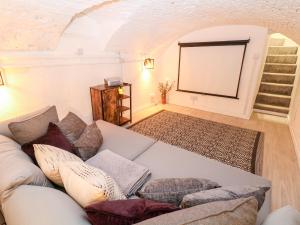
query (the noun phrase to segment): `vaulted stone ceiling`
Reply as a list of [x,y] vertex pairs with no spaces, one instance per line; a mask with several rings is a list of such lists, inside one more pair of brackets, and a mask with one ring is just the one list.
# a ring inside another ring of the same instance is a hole
[[300,43],[300,0],[184,0],[122,0],[118,1],[90,0],[0,0],[1,13],[0,26],[0,50],[55,50],[61,36],[70,23],[85,14],[99,23],[112,22],[116,20],[122,20],[114,30],[106,46],[107,50],[122,51],[135,51],[146,52],[150,49],[160,48],[166,46],[172,41],[190,31],[212,26],[238,24],[255,25],[267,27],[272,31],[282,33]]
[[94,8],[99,8],[103,5],[112,1],[96,0],[0,0],[0,50],[48,50],[53,49],[56,47],[63,32],[68,25],[74,19],[82,14],[86,13]]

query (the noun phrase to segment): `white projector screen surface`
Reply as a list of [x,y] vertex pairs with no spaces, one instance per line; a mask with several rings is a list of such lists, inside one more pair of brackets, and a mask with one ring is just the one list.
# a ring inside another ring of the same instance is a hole
[[237,97],[237,93],[239,82],[245,47],[245,43],[241,45],[208,46],[181,47],[179,76],[178,83],[178,90],[206,94],[208,94],[226,97]]

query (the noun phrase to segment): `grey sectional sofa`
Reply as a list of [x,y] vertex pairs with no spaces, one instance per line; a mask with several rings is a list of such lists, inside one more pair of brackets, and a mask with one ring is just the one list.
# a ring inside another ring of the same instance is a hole
[[[151,179],[160,178],[183,177],[197,177],[210,179],[217,182],[221,185],[271,185],[269,181],[261,177],[204,157],[177,147],[169,145],[141,135],[132,131],[111,124],[103,121],[97,121],[97,125],[101,130],[104,140],[100,150],[109,149],[112,151],[149,168],[152,173]],[[10,197],[2,204],[2,208],[4,216],[8,225],[54,225],[58,224],[63,225],[90,225],[83,210],[67,195],[60,191],[50,188],[26,185],[22,185],[16,189]],[[271,196],[271,192],[268,191],[263,205],[258,214],[257,225],[261,224],[270,212]]]

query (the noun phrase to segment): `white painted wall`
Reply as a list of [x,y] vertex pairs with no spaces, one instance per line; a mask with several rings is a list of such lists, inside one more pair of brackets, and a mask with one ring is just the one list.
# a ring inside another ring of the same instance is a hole
[[59,58],[57,55],[53,57],[47,56],[42,61],[40,56],[35,58],[18,58],[16,64],[6,64],[5,71],[6,85],[0,88],[0,122],[21,115],[37,110],[49,105],[56,105],[59,113],[60,117],[64,116],[67,112],[72,111],[76,113],[87,121],[91,121],[92,117],[89,87],[102,83],[105,76],[117,76],[121,75],[121,68],[118,57],[114,57],[100,56],[92,58],[84,57],[76,57],[72,58],[69,56]]
[[299,166],[300,168],[300,51],[300,47],[297,43],[287,38],[287,46],[298,46],[298,63],[297,61],[298,67],[296,72],[296,76],[292,95],[292,99],[288,121],[289,121],[289,126],[294,145]]
[[[121,76],[125,82],[131,82],[133,85],[133,111],[139,110],[151,104],[151,100],[150,96],[153,92],[152,88],[155,83],[151,71],[142,71],[143,56],[137,55],[131,55],[115,53],[106,51],[106,45],[114,31],[124,22],[124,13],[116,16],[115,20],[98,22],[97,19],[100,13],[83,16],[72,23],[64,33],[56,50],[43,52],[43,51],[34,52],[30,51],[18,52],[0,52],[0,67],[5,69],[6,86],[0,88],[0,123],[15,117],[35,111],[49,105],[56,105],[60,116],[63,117],[67,112],[72,111],[76,113],[87,121],[91,121],[92,115],[90,102],[89,87],[95,85],[102,84],[105,77],[117,76]],[[109,11],[100,11],[110,17]]]
[[[251,39],[248,45],[244,63],[239,92],[239,100],[230,99],[203,95],[180,92],[174,90],[169,93],[169,102],[175,104],[199,109],[247,119],[251,116],[253,104],[256,96],[256,88],[259,81],[262,64],[265,59],[265,51],[268,35],[267,36],[268,31],[266,28],[254,26],[223,26],[221,27],[215,27],[192,32],[173,42],[173,44],[164,52],[159,61],[158,79],[162,81],[167,79],[177,81],[179,51],[178,42],[190,42],[213,41],[217,41]],[[201,80],[195,80],[195,82],[201,82]],[[198,73],[201,72],[201,68],[197,68],[199,69]]]

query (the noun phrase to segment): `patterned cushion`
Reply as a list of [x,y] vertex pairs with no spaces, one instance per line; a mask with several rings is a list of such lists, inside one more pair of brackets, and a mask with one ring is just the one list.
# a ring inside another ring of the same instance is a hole
[[83,162],[66,162],[60,164],[59,171],[61,175],[65,188],[68,194],[72,197],[83,207],[85,207],[94,203],[109,200],[117,200],[126,199],[125,195],[121,191],[119,187],[113,179],[100,169],[88,165]]
[[179,208],[171,204],[155,202],[150,200],[140,199],[131,199],[129,200],[123,200],[109,201],[97,203],[87,207],[85,209],[88,215],[90,222],[94,225],[129,225],[160,215],[178,210]]
[[57,147],[75,154],[75,149],[72,143],[70,143],[68,139],[64,136],[60,130],[54,123],[50,123],[46,134],[43,136],[29,143],[22,145],[22,149],[26,154],[30,156],[32,160],[36,163],[36,159],[35,158],[33,144],[45,144]]
[[48,127],[50,122],[55,123],[59,121],[57,113],[56,108],[55,106],[52,106],[44,112],[40,114],[23,121],[10,123],[8,126],[14,138],[18,143],[22,145],[30,142],[46,134]]
[[217,201],[231,200],[240,198],[244,198],[252,196],[256,198],[258,202],[258,209],[259,207],[259,210],[263,203],[265,198],[265,193],[271,188],[269,187],[265,187],[245,186],[226,186],[228,187],[223,187],[194,193],[186,195],[183,199],[181,203],[181,207],[184,208],[192,207],[193,206],[203,204],[210,202]]
[[53,146],[48,145],[44,145],[34,144],[33,147],[34,145],[35,156],[38,164],[46,176],[57,185],[63,186],[63,184],[59,171],[59,165],[61,162],[72,161],[77,161],[81,162],[82,160],[78,157],[75,155],[71,153]]
[[156,179],[149,182],[145,185],[139,193],[140,197],[161,202],[173,203],[174,204],[179,205],[182,200],[183,196],[187,194],[219,187],[217,183],[206,179],[194,178],[168,178],[166,179]]
[[85,161],[94,156],[98,152],[101,145],[102,145],[103,139],[100,129],[97,127],[96,123],[93,123],[85,128],[84,132],[81,135],[78,140],[75,141],[74,144],[77,150],[78,155]]
[[208,203],[177,211],[149,219],[135,225],[255,225],[257,216],[257,200],[253,197],[249,198],[245,198],[226,201],[221,201]]
[[57,124],[57,125],[65,136],[67,137],[69,141],[73,142],[78,139],[83,132],[86,126],[87,126],[85,122],[78,117],[78,116],[71,112],[69,112],[65,118]]

